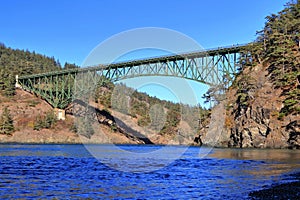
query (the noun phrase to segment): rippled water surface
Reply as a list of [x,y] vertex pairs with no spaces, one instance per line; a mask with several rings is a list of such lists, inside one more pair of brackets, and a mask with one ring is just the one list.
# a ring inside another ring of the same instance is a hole
[[[300,160],[299,151],[283,150],[252,150],[230,149],[213,149],[193,147],[175,147],[123,145],[119,146],[101,145],[90,145],[87,149],[82,145],[0,145],[0,199],[33,199],[37,198],[44,199],[83,199],[87,198],[94,199],[186,199],[242,199],[247,198],[249,192],[267,187],[274,183],[293,181],[287,174],[300,170]],[[150,152],[159,152],[154,155]],[[92,154],[88,151],[92,149]]]

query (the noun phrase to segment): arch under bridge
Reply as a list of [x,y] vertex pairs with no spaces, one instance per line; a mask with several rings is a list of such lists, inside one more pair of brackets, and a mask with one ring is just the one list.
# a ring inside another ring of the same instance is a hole
[[[82,91],[97,84],[104,77],[113,82],[125,79],[141,76],[170,76],[183,78],[192,80],[207,84],[212,86],[215,85],[223,84],[227,87],[231,84],[234,79],[239,67],[239,57],[240,53],[246,45],[235,45],[227,47],[221,47],[204,51],[195,52],[176,55],[164,56],[153,58],[114,63],[88,67],[56,71],[17,77],[17,81],[16,85],[21,88],[37,95],[44,99],[55,108],[63,109],[67,107],[72,101],[76,91],[80,90]],[[80,84],[76,84],[83,80],[78,77],[84,77],[85,81]]]

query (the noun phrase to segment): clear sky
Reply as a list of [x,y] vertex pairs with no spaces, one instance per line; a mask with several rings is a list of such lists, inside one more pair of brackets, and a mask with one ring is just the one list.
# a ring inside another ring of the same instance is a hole
[[60,61],[62,65],[66,62],[74,63],[81,65],[90,52],[100,43],[110,37],[123,31],[135,28],[150,27],[158,27],[171,29],[183,33],[197,41],[204,48],[211,48],[221,46],[246,43],[254,40],[256,31],[262,29],[267,15],[280,11],[288,0],[253,0],[249,1],[239,0],[122,0],[6,0],[0,0],[0,6],[1,10],[0,15],[0,41],[6,45],[13,48],[26,49],[49,56],[53,56]]

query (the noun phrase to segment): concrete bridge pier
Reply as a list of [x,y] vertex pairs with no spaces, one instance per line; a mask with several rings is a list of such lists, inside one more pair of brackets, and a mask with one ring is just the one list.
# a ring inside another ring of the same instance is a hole
[[65,120],[66,119],[65,116],[65,110],[64,109],[54,108],[54,112],[58,120]]
[[19,83],[19,76],[17,74],[15,77],[16,79],[15,88],[19,88],[22,89],[22,87]]

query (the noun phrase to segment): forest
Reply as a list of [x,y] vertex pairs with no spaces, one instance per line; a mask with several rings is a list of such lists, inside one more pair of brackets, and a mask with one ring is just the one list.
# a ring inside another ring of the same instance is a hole
[[21,76],[22,75],[26,75],[54,71],[65,69],[75,68],[79,67],[74,64],[66,63],[62,66],[59,61],[54,58],[55,57],[50,57],[26,50],[13,49],[9,47],[6,47],[4,43],[0,43],[0,91],[3,95],[10,96],[14,95],[15,90],[14,86],[15,84],[15,76],[17,75]]

